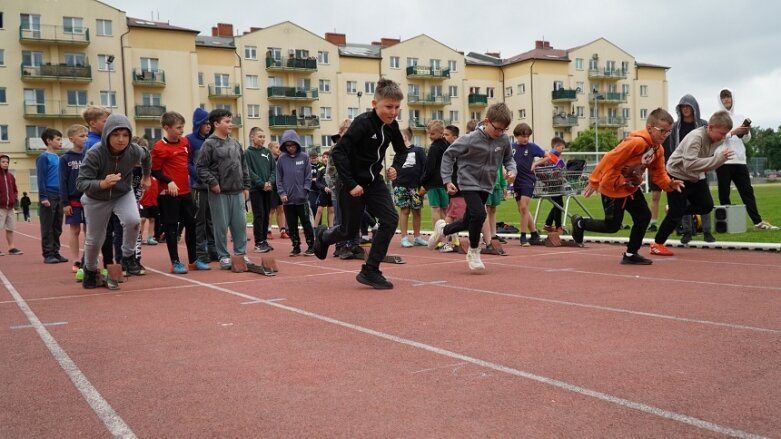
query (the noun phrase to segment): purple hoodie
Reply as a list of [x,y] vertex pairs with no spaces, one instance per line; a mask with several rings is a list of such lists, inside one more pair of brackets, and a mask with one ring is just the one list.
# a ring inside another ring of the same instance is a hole
[[[311,188],[311,164],[308,155],[302,151],[300,139],[295,130],[286,130],[283,134],[280,141],[281,153],[277,161],[276,183],[278,192],[280,196],[287,196],[288,200],[287,204],[295,205],[300,204],[304,204],[308,202],[308,194]],[[290,154],[284,146],[286,142],[292,142],[297,146],[293,155]]]

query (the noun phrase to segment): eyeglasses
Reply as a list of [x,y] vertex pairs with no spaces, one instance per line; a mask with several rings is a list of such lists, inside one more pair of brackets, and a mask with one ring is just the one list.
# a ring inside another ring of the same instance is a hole
[[489,120],[488,122],[495,131],[503,133],[508,131],[509,127],[503,128],[498,128]]
[[670,135],[672,129],[664,130],[655,126],[651,127],[656,130],[660,133],[665,136]]

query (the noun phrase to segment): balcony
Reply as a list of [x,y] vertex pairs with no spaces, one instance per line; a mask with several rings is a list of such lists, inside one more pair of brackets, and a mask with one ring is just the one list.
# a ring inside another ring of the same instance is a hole
[[552,124],[554,128],[565,128],[577,126],[579,122],[578,116],[570,114],[562,113],[554,115],[552,120]]
[[590,127],[598,128],[615,128],[624,127],[628,126],[628,122],[626,118],[617,116],[615,117],[602,117],[598,118],[592,117],[590,119]]
[[41,25],[39,29],[30,30],[19,27],[19,43],[54,45],[83,46],[88,46],[90,43],[89,29],[85,28],[78,29],[74,28],[67,28],[63,26],[49,25]]
[[433,69],[427,66],[411,66],[406,68],[406,75],[408,79],[425,79],[444,80],[450,78],[450,69]]
[[82,113],[87,105],[68,105],[66,101],[52,100],[46,100],[42,102],[33,102],[24,104],[24,117],[28,119],[41,118],[76,119],[82,119]]
[[589,69],[588,74],[589,79],[621,80],[627,78],[627,72],[623,70],[619,69]]
[[161,87],[165,87],[166,83],[164,70],[154,70],[134,69],[132,73],[133,77],[132,81],[134,86]]
[[468,97],[468,105],[471,107],[484,107],[488,105],[488,94],[470,94]]
[[241,96],[241,86],[237,84],[232,86],[228,85],[223,85],[209,84],[208,89],[208,94],[209,98],[218,98],[235,99]]
[[159,120],[162,115],[166,112],[166,107],[159,105],[135,105],[135,119],[146,120]]
[[242,116],[240,115],[236,115],[234,114],[232,118],[232,121],[233,127],[240,127],[243,125]]
[[450,105],[451,99],[449,95],[432,95],[430,94],[423,97],[415,95],[411,95],[407,96],[407,103],[411,106],[416,105],[421,106],[441,106]]
[[92,80],[91,70],[91,66],[73,66],[65,64],[61,64],[55,65],[47,64],[38,66],[21,66],[21,77],[23,81],[61,81],[88,82]]
[[608,92],[604,93],[600,93],[594,94],[593,92],[590,96],[590,100],[592,101],[595,99],[601,103],[626,103],[628,94],[620,92]]
[[571,90],[560,89],[554,90],[552,92],[551,98],[553,103],[560,102],[572,102],[577,100],[577,90]]
[[266,71],[296,71],[310,73],[316,72],[318,70],[317,65],[317,59],[313,57],[306,58],[286,57],[288,58],[283,57],[279,59],[267,56],[266,59]]
[[316,129],[320,127],[319,116],[307,116],[301,117],[294,115],[274,115],[269,117],[269,127],[276,129]]
[[271,100],[305,101],[315,101],[319,99],[319,92],[317,88],[305,89],[306,88],[291,87],[272,86],[267,87],[268,99]]
[[442,121],[444,126],[451,125],[452,121],[449,119],[439,119],[433,118],[429,119],[423,118],[409,118],[409,127],[414,130],[421,130],[425,131],[428,125],[431,121],[438,120]]

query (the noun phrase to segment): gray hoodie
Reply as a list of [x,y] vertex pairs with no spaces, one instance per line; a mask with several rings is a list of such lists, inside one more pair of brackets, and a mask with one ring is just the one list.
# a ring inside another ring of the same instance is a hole
[[503,164],[512,175],[517,175],[516,163],[514,159],[510,142],[506,134],[496,140],[492,138],[480,127],[474,131],[459,138],[446,149],[442,159],[440,171],[443,182],[446,185],[452,181],[453,167],[457,162],[458,170],[457,179],[459,191],[479,191],[489,193],[493,192],[499,166]]
[[[119,155],[113,155],[108,148],[110,134],[119,129],[128,129],[128,135],[133,136],[130,123],[126,116],[112,112],[108,117],[102,132],[101,141],[92,147],[86,154],[80,168],[76,183],[77,190],[81,191],[90,198],[107,201],[118,198],[132,190],[133,169],[140,161],[143,177],[149,177],[151,173],[151,156],[146,149],[136,144],[130,143]],[[100,189],[100,183],[107,175],[121,173],[121,180],[108,189]]]
[[236,140],[231,137],[224,139],[212,134],[204,142],[196,163],[196,168],[199,179],[208,187],[220,186],[220,193],[227,194],[234,194],[250,189],[250,178],[242,146]]

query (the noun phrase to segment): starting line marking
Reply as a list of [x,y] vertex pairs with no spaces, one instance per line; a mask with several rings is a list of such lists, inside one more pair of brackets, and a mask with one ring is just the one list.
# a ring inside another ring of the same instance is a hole
[[[19,325],[11,326],[10,329],[14,330],[19,329],[23,329],[34,328],[36,327],[32,324],[29,324],[25,325]],[[62,322],[60,322],[42,323],[43,326],[56,326],[65,325],[69,322],[60,321]]]

